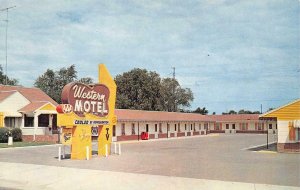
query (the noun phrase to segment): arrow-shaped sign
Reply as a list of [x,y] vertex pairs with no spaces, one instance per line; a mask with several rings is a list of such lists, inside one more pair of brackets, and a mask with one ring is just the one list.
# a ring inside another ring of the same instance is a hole
[[106,131],[106,138],[108,142],[109,136],[109,128],[106,128],[107,133]]

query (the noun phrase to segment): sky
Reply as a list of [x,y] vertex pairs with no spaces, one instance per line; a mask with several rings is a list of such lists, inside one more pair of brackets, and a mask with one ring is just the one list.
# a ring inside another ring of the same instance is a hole
[[[209,114],[244,109],[254,111],[260,111],[262,105],[263,111],[283,105],[300,97],[300,0],[294,0],[238,0],[204,0],[200,1],[138,0],[117,1],[113,0],[84,0],[78,1],[64,0],[0,0],[0,9],[13,6],[17,6],[9,10],[8,19],[8,57],[7,68],[9,77],[18,79],[20,84],[27,87],[33,86],[35,80],[49,68],[55,70],[75,64],[79,78],[90,77],[97,81],[97,64],[102,63],[106,64],[113,77],[135,68],[141,68],[157,72],[162,77],[172,77],[175,66],[175,76],[183,88],[190,88],[195,96],[190,108],[192,110],[198,107],[205,107],[209,110]],[[5,68],[5,56],[6,12],[1,11],[0,16],[0,64]]]

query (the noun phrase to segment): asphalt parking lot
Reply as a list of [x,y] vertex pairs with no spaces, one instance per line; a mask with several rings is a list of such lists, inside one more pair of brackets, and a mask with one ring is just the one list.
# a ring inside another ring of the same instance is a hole
[[240,134],[235,135],[203,136],[191,138],[164,140],[122,144],[122,155],[111,155],[107,158],[94,156],[91,160],[82,160],[84,161],[65,159],[59,162],[57,159],[58,146],[50,146],[27,148],[0,149],[0,162],[23,163],[76,168],[143,174],[147,174],[191,178],[253,183],[270,184],[288,186],[296,186],[300,187],[300,154],[291,154],[256,152],[245,150],[245,148],[266,143],[266,135]]

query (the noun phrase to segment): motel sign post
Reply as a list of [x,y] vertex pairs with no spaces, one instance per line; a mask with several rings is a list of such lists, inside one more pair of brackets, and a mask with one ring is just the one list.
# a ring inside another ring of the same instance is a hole
[[[85,159],[87,154],[91,157],[92,153],[92,128],[98,127],[98,156],[104,156],[110,153],[110,147],[112,139],[112,131],[113,125],[116,125],[117,119],[114,112],[116,99],[116,85],[113,79],[104,65],[100,63],[99,68],[99,84],[87,85],[80,83],[73,82],[68,84],[63,88],[62,95],[62,104],[57,106],[57,125],[62,128],[61,140],[64,145],[71,145],[71,159],[77,159],[81,160]],[[108,148],[106,151],[106,145]]]

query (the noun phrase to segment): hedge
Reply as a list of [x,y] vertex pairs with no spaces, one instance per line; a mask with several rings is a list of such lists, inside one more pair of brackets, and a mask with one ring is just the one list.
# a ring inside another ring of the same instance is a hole
[[14,141],[22,141],[22,130],[18,128],[14,128],[12,129],[4,127],[1,127],[0,130],[0,143],[7,143],[8,141],[9,133],[12,136]]

